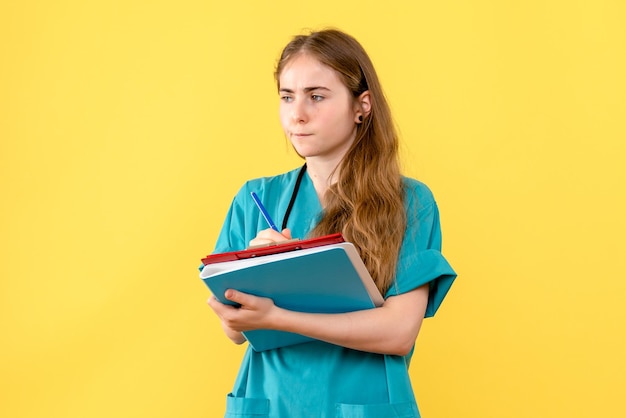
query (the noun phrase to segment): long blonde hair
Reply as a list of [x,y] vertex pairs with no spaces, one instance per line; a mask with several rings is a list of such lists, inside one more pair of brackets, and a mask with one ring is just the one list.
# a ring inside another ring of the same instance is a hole
[[324,64],[338,72],[345,85],[352,93],[355,99],[368,90],[371,102],[371,111],[357,127],[356,139],[338,166],[338,180],[328,190],[324,197],[325,207],[322,219],[312,232],[311,236],[320,236],[341,231],[346,239],[354,244],[380,291],[384,294],[393,282],[396,273],[397,261],[407,222],[404,206],[404,189],[398,159],[398,139],[389,108],[372,63],[364,49],[353,37],[337,30],[329,29],[295,37],[284,49],[276,68],[275,75],[277,83],[284,66],[297,54],[305,52],[311,54]]

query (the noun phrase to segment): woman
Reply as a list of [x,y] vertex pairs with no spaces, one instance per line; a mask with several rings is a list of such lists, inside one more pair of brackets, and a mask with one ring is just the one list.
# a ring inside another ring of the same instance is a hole
[[[280,98],[280,117],[283,128],[297,153],[306,161],[303,167],[281,175],[247,182],[234,199],[217,242],[215,252],[232,251],[255,245],[340,232],[356,246],[385,300],[380,308],[341,314],[313,314],[290,311],[275,306],[271,299],[253,296],[230,289],[226,291],[226,298],[240,304],[240,308],[222,304],[212,296],[208,303],[219,317],[226,335],[238,345],[246,341],[241,332],[257,329],[274,329],[306,335],[318,341],[258,352],[248,347],[233,391],[227,398],[227,417],[420,417],[408,376],[408,365],[423,317],[433,316],[456,276],[440,252],[441,238],[437,206],[428,188],[418,181],[401,176],[397,156],[398,143],[389,108],[371,61],[359,43],[349,35],[336,30],[325,30],[294,38],[284,49],[275,72]],[[271,214],[284,214],[282,233],[266,228],[265,221],[250,200],[250,191],[256,191]]]

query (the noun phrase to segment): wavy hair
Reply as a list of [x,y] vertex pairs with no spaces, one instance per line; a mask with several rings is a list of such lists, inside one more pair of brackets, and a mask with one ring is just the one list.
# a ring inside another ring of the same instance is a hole
[[371,60],[359,42],[351,36],[335,29],[328,29],[294,37],[284,49],[276,67],[275,78],[278,85],[280,75],[286,64],[297,55],[303,53],[311,54],[323,64],[335,70],[356,100],[364,91],[370,91],[371,111],[357,127],[356,138],[337,168],[338,179],[328,190],[324,198],[325,207],[323,217],[311,234],[316,237],[340,231],[347,240],[354,244],[380,291],[385,294],[395,278],[398,257],[405,231],[407,220],[404,204],[404,191],[398,158],[398,138],[388,104]]

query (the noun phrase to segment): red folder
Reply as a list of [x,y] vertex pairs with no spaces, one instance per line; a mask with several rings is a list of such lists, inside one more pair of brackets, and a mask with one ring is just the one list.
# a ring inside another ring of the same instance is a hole
[[345,242],[341,233],[337,233],[329,235],[315,238],[300,240],[293,240],[282,243],[272,244],[265,246],[251,248],[244,250],[207,255],[206,257],[201,260],[204,265],[215,263],[245,259],[286,252],[304,249]]

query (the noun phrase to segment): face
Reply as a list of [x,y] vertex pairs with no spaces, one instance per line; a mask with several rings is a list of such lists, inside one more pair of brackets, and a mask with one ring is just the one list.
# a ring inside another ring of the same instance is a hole
[[307,53],[299,54],[288,62],[279,76],[280,110],[280,117],[283,129],[298,154],[308,160],[315,159],[322,161],[338,163],[345,154],[355,139],[357,122],[361,107],[341,80],[339,74]]

